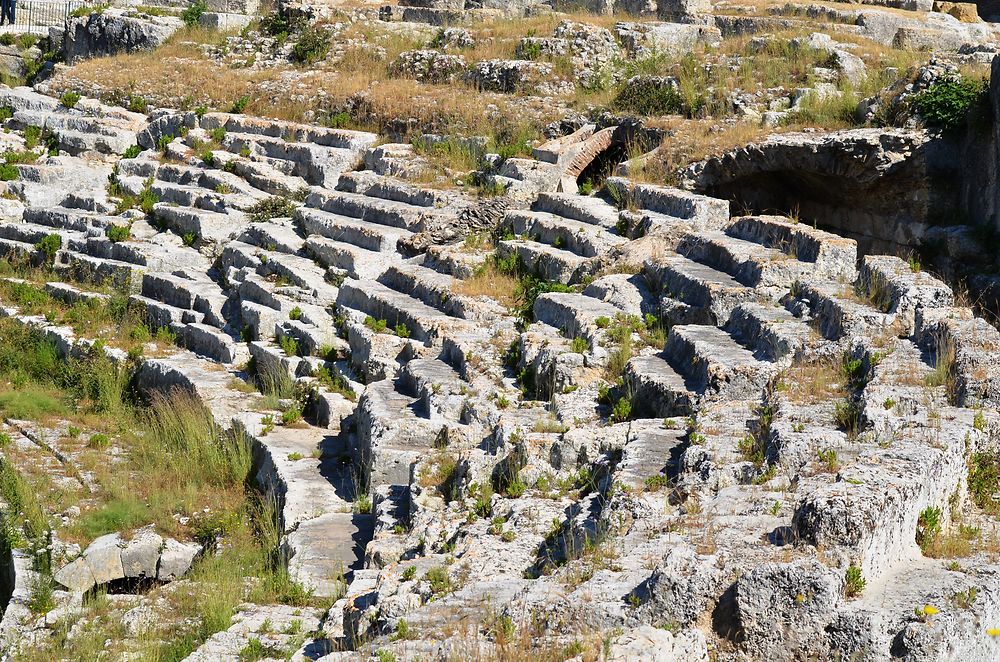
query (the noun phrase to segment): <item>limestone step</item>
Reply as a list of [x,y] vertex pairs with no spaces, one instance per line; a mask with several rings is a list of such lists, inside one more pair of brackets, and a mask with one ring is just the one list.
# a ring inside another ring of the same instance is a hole
[[311,590],[319,598],[337,598],[343,592],[345,579],[350,580],[351,571],[363,568],[365,547],[374,535],[374,515],[349,513],[328,513],[301,522],[296,529],[287,535],[286,547],[294,551],[288,560],[289,575],[297,582]]
[[[762,296],[753,289],[745,286],[729,274],[683,256],[674,254],[665,256],[645,265],[644,272],[651,283],[653,291],[664,297],[663,312],[667,319],[705,323],[724,324],[729,318],[733,309],[741,303],[758,299]],[[672,301],[681,304],[677,307]]]
[[815,269],[812,264],[799,261],[784,252],[749,241],[733,237],[721,231],[709,231],[686,236],[677,249],[682,255],[732,275],[739,282],[749,287],[764,286],[787,287],[796,280],[812,273]]
[[305,242],[291,226],[271,221],[262,223],[251,223],[239,238],[242,241],[270,250],[290,254],[299,254],[304,247]]
[[40,207],[28,206],[24,208],[23,220],[30,223],[92,234],[103,235],[106,228],[112,225],[119,225],[123,223],[123,219],[119,217],[97,214],[77,209],[71,209],[64,207]]
[[401,324],[406,326],[410,334],[414,339],[424,342],[435,342],[446,332],[453,332],[465,327],[467,323],[446,314],[407,294],[391,288],[377,281],[358,281],[348,280],[341,285],[337,301],[338,308],[355,309],[378,320],[385,319],[389,329]]
[[230,169],[237,175],[256,189],[270,195],[287,197],[297,195],[301,192],[309,190],[309,183],[300,177],[293,176],[266,162],[258,161],[252,161],[242,158],[231,158],[229,162],[233,164]]
[[357,414],[359,455],[371,489],[386,485],[409,486],[412,480],[413,466],[419,458],[434,451],[434,443],[442,426],[416,415],[420,408],[419,399],[401,393],[391,380],[382,380],[369,385],[359,400]]
[[649,184],[635,183],[620,177],[609,177],[605,182],[605,190],[615,190],[624,203],[642,210],[647,210],[686,221],[696,230],[713,230],[722,228],[729,220],[729,201],[692,193],[674,188]]
[[585,263],[586,259],[570,251],[529,240],[515,240],[502,240],[498,246],[498,252],[501,257],[517,256],[520,261],[528,271],[547,281],[565,284],[570,284],[580,279],[580,268]]
[[725,328],[745,346],[755,348],[765,358],[771,361],[783,361],[790,362],[806,345],[815,334],[808,324],[781,307],[753,302],[739,304],[733,311]]
[[626,367],[625,379],[633,394],[633,401],[638,407],[638,413],[656,416],[675,416],[689,414],[698,403],[759,398],[767,384],[778,372],[778,364],[757,359],[753,353],[736,342],[729,334],[715,326],[705,325],[678,325],[671,328],[664,350],[660,354],[642,356],[631,359]]
[[[159,202],[186,207],[191,207],[219,213],[225,213],[230,209],[236,208],[233,204],[239,198],[226,194],[220,193],[213,189],[207,189],[200,185],[187,185],[175,184],[156,180],[149,189],[157,196]],[[244,207],[253,203],[252,199],[248,198],[244,203]]]
[[249,150],[252,154],[264,157],[270,161],[287,162],[287,174],[299,177],[311,184],[328,187],[333,187],[341,174],[354,168],[360,161],[360,153],[355,150],[304,142],[290,141],[280,137],[232,132],[228,132],[221,144],[229,151],[236,154]]
[[301,208],[295,212],[295,218],[301,225],[307,235],[317,235],[341,242],[352,244],[370,251],[395,252],[398,240],[412,236],[409,231],[391,226],[312,208]]
[[246,227],[247,222],[242,212],[232,211],[225,213],[172,205],[168,203],[160,202],[153,206],[152,215],[156,220],[180,235],[193,235],[196,241],[223,243],[238,236]]
[[237,364],[245,362],[250,356],[249,351],[245,345],[236,341],[228,334],[215,327],[198,323],[188,323],[173,326],[173,330],[177,334],[178,342],[196,354],[224,364]]
[[602,317],[614,320],[616,316],[623,313],[621,309],[592,297],[574,293],[544,293],[536,298],[533,309],[535,320],[553,327],[571,338],[578,336],[593,339],[597,329],[596,320]]
[[779,249],[801,261],[813,263],[816,273],[834,280],[853,281],[856,275],[857,251],[856,241],[777,216],[744,216],[735,219],[726,229],[727,234],[771,248]]
[[404,203],[411,205],[428,208],[436,208],[446,205],[449,198],[447,194],[438,190],[421,188],[378,175],[369,171],[345,172],[337,182],[337,190]]
[[341,191],[314,191],[306,200],[307,207],[387,226],[415,232],[423,229],[423,216],[429,212],[426,208],[401,202]]
[[814,326],[825,339],[838,340],[845,337],[866,336],[871,337],[887,331],[894,331],[895,316],[882,312],[860,298],[855,292],[853,286],[826,282],[799,281],[795,285],[788,305],[796,301],[805,303],[808,307]]
[[660,310],[659,300],[650,290],[643,274],[613,274],[595,279],[583,291],[584,295],[612,304],[626,314],[637,316],[644,319],[648,313],[658,317]]
[[311,235],[304,242],[304,251],[325,267],[345,271],[351,278],[362,279],[377,279],[383,274],[391,263],[387,253],[367,249],[348,242],[338,241],[323,236]]
[[535,203],[534,210],[577,221],[584,224],[600,226],[608,230],[615,229],[619,219],[618,209],[601,198],[574,194],[543,192],[539,196]]
[[685,378],[672,367],[663,353],[638,356],[630,359],[625,368],[624,377],[626,386],[632,397],[634,415],[660,417],[687,416],[694,411],[698,397],[686,384]]
[[73,280],[97,284],[108,284],[123,290],[138,290],[145,268],[135,264],[96,257],[70,250],[60,250],[56,255],[53,268]]
[[195,280],[168,273],[157,272],[144,274],[141,283],[141,295],[159,301],[176,308],[196,311],[202,315],[205,323],[221,328],[225,323],[223,309],[226,304],[228,297],[217,284],[208,280]]
[[1000,368],[995,359],[1000,348],[1000,332],[983,318],[974,316],[972,310],[965,308],[931,308],[918,310],[914,340],[931,353],[935,363],[947,368],[949,379],[954,381],[953,387],[955,404],[967,407],[1000,407]]
[[34,258],[39,252],[34,245],[19,241],[0,238],[0,255],[2,255],[7,259],[17,259]]
[[771,362],[759,360],[748,350],[736,342],[733,337],[718,327],[705,325],[680,325],[671,328],[664,351],[672,363],[692,379],[692,383],[698,392],[711,399],[749,399],[759,395],[768,382],[777,372],[777,366]]
[[36,244],[48,235],[57,234],[62,238],[62,245],[67,248],[71,240],[79,241],[84,240],[86,236],[75,231],[58,229],[48,226],[25,222],[19,223],[8,223],[0,224],[0,238],[32,245]]
[[676,429],[665,429],[663,419],[643,420],[631,421],[628,437],[622,452],[622,458],[618,465],[614,480],[638,492],[646,488],[646,480],[658,476],[668,476],[676,472],[677,459],[685,443],[687,431],[683,423],[678,420]]
[[432,420],[444,418],[457,421],[461,416],[470,388],[455,369],[447,363],[438,359],[411,359],[404,367],[400,376],[400,387],[419,398],[420,408],[417,413]]
[[512,211],[506,215],[503,224],[516,235],[522,235],[535,241],[570,251],[582,257],[593,257],[604,253],[609,249],[626,241],[623,237],[611,233],[601,227],[543,212]]
[[325,280],[327,274],[314,261],[308,258],[264,249],[256,249],[255,253],[260,263],[256,268],[256,272],[263,276],[275,276],[299,287],[308,292],[322,305],[331,305],[337,298],[338,288]]
[[129,304],[138,306],[144,312],[147,323],[152,329],[162,328],[173,328],[173,325],[181,325],[193,323],[204,323],[204,314],[191,310],[178,308],[154,299],[140,295],[130,295]]
[[918,307],[927,309],[949,307],[954,304],[954,296],[950,287],[942,281],[924,272],[912,269],[910,264],[898,257],[885,255],[868,255],[863,258],[858,281],[858,288],[861,293],[866,294],[874,306],[886,313],[894,315],[901,332],[908,335],[914,331],[914,318]]
[[448,315],[464,319],[472,319],[475,314],[475,303],[462,295],[453,294],[455,279],[450,276],[413,262],[391,265],[379,279],[380,282],[398,291],[403,292]]

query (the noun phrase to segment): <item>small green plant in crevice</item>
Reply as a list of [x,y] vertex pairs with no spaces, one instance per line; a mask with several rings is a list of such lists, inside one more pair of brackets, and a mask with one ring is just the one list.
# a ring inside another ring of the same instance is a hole
[[75,107],[81,99],[81,95],[74,91],[67,91],[60,97],[60,101],[63,106],[70,109]]
[[409,338],[411,334],[409,329],[404,323],[400,323],[395,326],[394,330],[396,335],[401,338],[405,339]]
[[278,343],[284,353],[290,357],[299,355],[299,343],[294,337],[287,335],[278,336]]
[[575,353],[586,353],[589,349],[589,344],[585,337],[577,336],[572,339],[571,345],[571,350]]
[[369,494],[359,494],[354,502],[353,508],[355,513],[360,514],[370,514],[372,511],[373,505],[371,497]]
[[866,582],[862,574],[862,569],[852,563],[847,569],[845,573],[845,582],[844,591],[845,597],[849,598],[859,596],[864,590]]
[[918,518],[915,540],[925,554],[938,538],[942,530],[942,512],[940,508],[936,507],[926,507],[920,514]]
[[985,512],[992,515],[1000,514],[1000,504],[994,496],[997,492],[1000,484],[1000,454],[995,451],[985,451],[983,452],[975,453],[969,458],[968,467],[968,478],[967,482],[969,494],[976,506]]
[[127,241],[131,238],[131,225],[109,225],[105,231],[106,237],[113,243],[117,243]]
[[452,586],[447,567],[443,566],[435,566],[428,570],[425,577],[429,584],[432,591],[435,595],[439,595],[447,593],[452,590]]
[[189,233],[185,233],[181,236],[183,245],[189,247],[194,247],[198,240],[198,235],[192,232],[187,232]]
[[251,222],[260,223],[270,221],[276,218],[290,217],[298,206],[293,201],[286,197],[280,196],[272,196],[261,200],[250,207],[246,211],[247,217]]
[[363,322],[364,326],[376,333],[383,333],[386,331],[387,323],[385,319],[376,319],[370,316],[366,316]]
[[411,565],[411,566],[406,567],[402,574],[403,581],[410,581],[416,578],[417,569],[416,566]]
[[858,435],[861,417],[860,407],[854,399],[850,398],[845,398],[834,403],[834,422],[843,430],[847,433],[849,439],[854,439]]
[[818,452],[818,458],[821,464],[823,464],[825,470],[832,473],[836,473],[840,467],[838,456],[836,450],[827,448],[829,449],[823,449]]
[[54,261],[57,253],[62,247],[62,237],[58,234],[53,233],[45,236],[40,241],[36,243],[35,248],[42,253],[47,263],[51,265]]
[[289,319],[295,321],[301,320],[302,315],[302,311],[300,307],[296,306],[289,311]]
[[608,419],[609,423],[618,423],[630,420],[633,408],[632,398],[626,395],[622,395],[613,405],[611,414]]

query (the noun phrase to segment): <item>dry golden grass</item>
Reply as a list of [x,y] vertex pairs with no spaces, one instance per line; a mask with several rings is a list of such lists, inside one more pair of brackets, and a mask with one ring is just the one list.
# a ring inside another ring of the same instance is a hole
[[456,294],[471,296],[484,296],[489,297],[509,308],[516,304],[516,294],[518,287],[518,280],[511,275],[499,272],[490,260],[470,278],[456,282],[453,288]]
[[845,379],[842,372],[840,363],[833,360],[821,360],[809,363],[799,362],[792,365],[783,375],[781,383],[784,388],[784,392],[792,402],[801,403],[811,403],[826,402],[845,397],[848,393]]

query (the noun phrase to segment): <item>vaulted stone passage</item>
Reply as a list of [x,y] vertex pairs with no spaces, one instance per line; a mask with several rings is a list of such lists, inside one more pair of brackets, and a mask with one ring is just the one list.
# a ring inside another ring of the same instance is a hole
[[930,226],[954,223],[955,188],[947,170],[946,146],[930,139],[925,133],[863,129],[820,135],[796,133],[772,136],[760,144],[752,144],[691,166],[687,172],[687,186],[700,192],[730,200],[736,209],[757,213],[786,213],[858,240],[862,250],[904,253],[919,245]]

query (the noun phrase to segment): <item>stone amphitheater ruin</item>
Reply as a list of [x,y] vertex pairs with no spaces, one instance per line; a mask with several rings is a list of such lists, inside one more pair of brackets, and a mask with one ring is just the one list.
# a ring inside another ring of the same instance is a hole
[[928,660],[1000,660],[1000,203],[1000,6],[923,0],[873,0],[856,4],[755,0],[547,3],[456,0],[238,2],[159,0],[152,5],[67,5],[52,23],[0,29],[0,380],[0,655],[11,660],[501,660],[505,661]]

